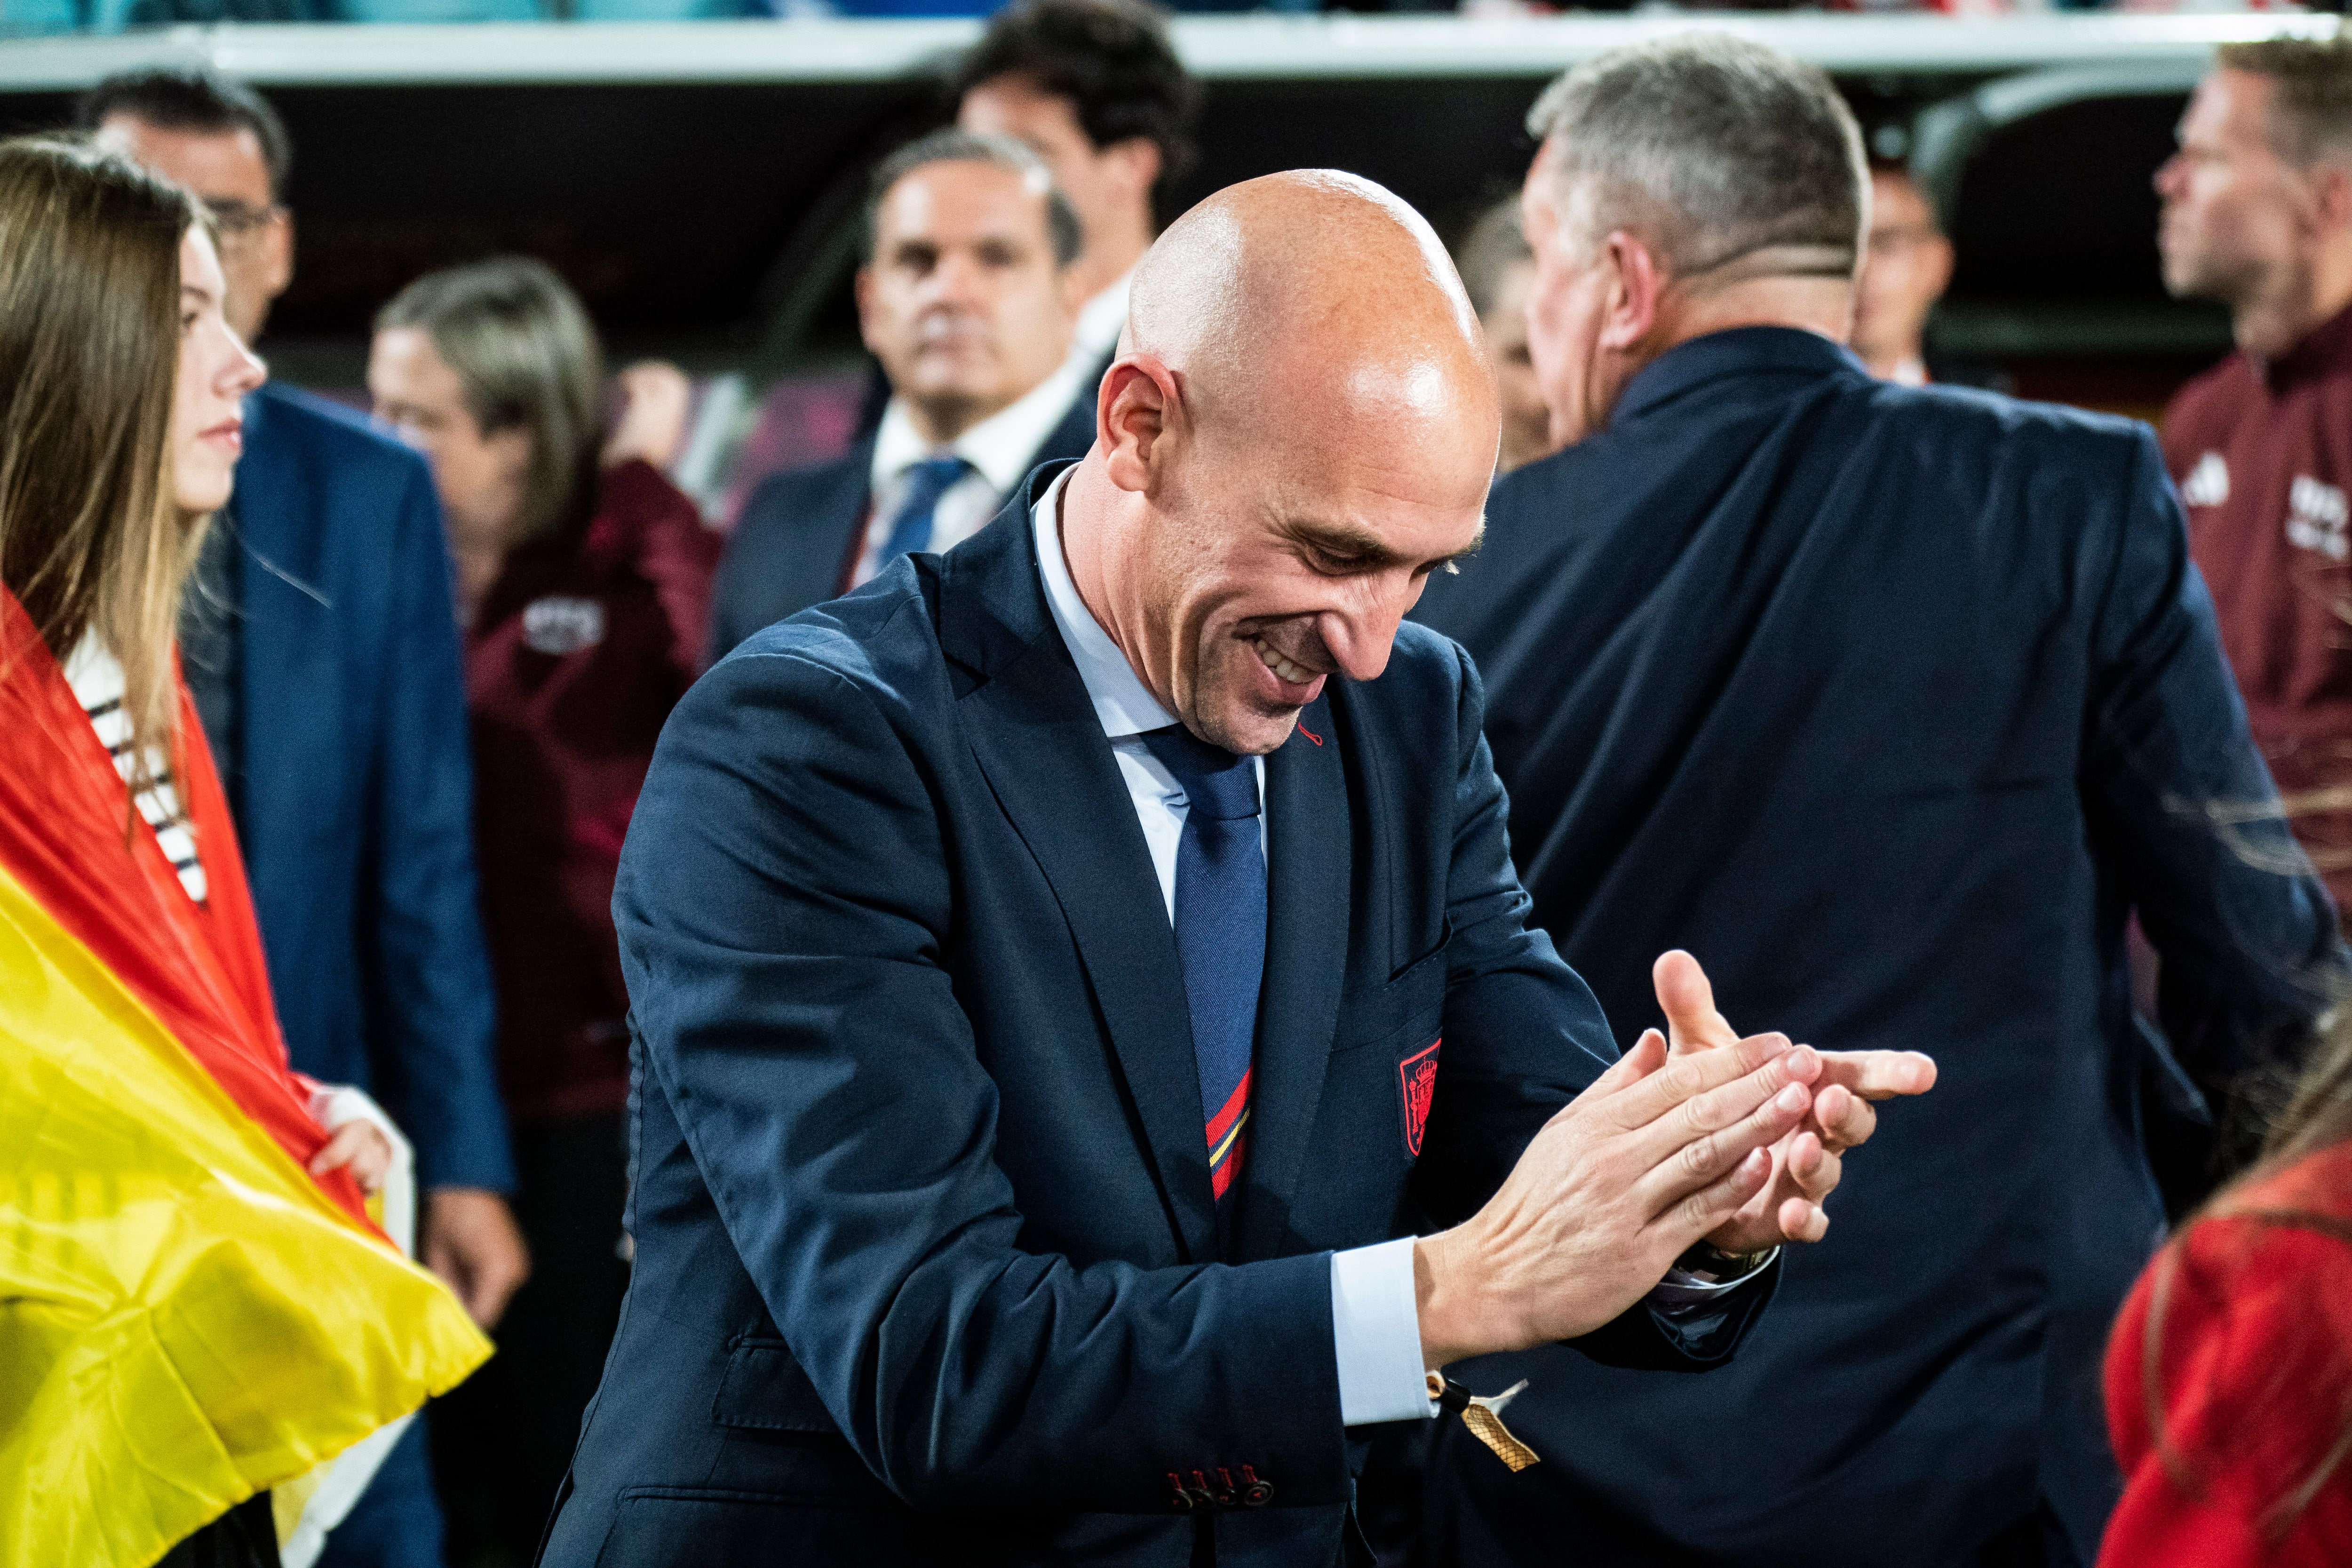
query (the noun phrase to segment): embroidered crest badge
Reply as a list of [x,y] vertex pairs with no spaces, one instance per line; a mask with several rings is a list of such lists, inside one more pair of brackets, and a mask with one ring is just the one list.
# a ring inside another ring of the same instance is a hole
[[1425,1124],[1433,1099],[1438,1056],[1442,1037],[1400,1065],[1405,1142],[1409,1153],[1417,1159],[1422,1150]]
[[552,595],[530,603],[523,612],[523,636],[526,646],[536,653],[561,658],[601,643],[606,633],[604,607],[597,600]]

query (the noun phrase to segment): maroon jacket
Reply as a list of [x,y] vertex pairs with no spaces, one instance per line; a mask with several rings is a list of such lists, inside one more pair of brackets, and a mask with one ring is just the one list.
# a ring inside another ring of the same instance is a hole
[[618,855],[662,725],[693,679],[704,640],[709,589],[722,543],[687,499],[648,464],[632,461],[604,474],[597,515],[582,535],[523,546],[509,556],[467,635],[467,675],[476,780],[476,824],[484,913],[497,990],[501,1082],[516,1121],[568,1118],[620,1109],[627,1094],[626,1002],[610,912]]
[[2347,566],[2352,486],[2352,309],[2321,325],[2284,357],[2262,365],[2238,352],[2181,389],[2167,410],[2162,434],[2168,466],[2186,506],[2192,554],[2212,594],[2225,651],[2246,703],[2252,731],[2268,761],[2296,832],[2342,908],[2352,908],[2352,566]]

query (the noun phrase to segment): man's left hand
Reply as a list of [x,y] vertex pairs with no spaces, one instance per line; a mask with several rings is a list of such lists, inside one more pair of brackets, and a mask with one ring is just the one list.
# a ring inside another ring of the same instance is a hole
[[[1754,1254],[1787,1241],[1817,1241],[1825,1234],[1829,1219],[1822,1205],[1842,1178],[1842,1153],[1867,1141],[1877,1122],[1872,1101],[1924,1093],[1933,1087],[1938,1071],[1932,1058],[1917,1051],[1820,1051],[1823,1070],[1813,1085],[1813,1107],[1806,1121],[1773,1146],[1774,1173],[1760,1194],[1705,1239],[1727,1254]],[[1698,963],[1686,952],[1663,953],[1654,967],[1654,984],[1668,1023],[1668,1044],[1674,1055],[1716,1048],[1736,1043],[1740,1036],[1715,1007],[1712,988]]]

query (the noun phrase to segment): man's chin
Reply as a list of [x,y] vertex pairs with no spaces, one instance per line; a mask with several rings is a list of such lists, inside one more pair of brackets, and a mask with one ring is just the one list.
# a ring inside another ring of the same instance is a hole
[[1297,706],[1268,710],[1248,704],[1235,704],[1220,711],[1189,716],[1188,724],[1198,735],[1226,750],[1242,755],[1262,755],[1278,749],[1289,737],[1302,710]]

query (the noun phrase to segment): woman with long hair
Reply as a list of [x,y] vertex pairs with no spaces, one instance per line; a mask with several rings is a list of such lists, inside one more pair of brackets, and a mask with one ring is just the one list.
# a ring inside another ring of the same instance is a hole
[[279,1561],[269,1488],[299,1479],[462,1376],[486,1351],[446,1291],[397,1257],[368,1201],[395,1160],[395,1142],[353,1100],[292,1074],[277,1026],[234,828],[177,667],[173,640],[183,591],[213,512],[228,500],[240,446],[240,402],[266,374],[223,319],[224,285],[208,215],[181,190],[85,144],[36,138],[0,144],[0,1560],[226,1564]]
[[2254,1166],[2190,1219],[2145,1271],[2118,1318],[2105,1372],[2110,1426],[2126,1487],[2101,1551],[2101,1568],[2300,1568],[2352,1562],[2352,1014],[2342,1013],[2301,1079]]

